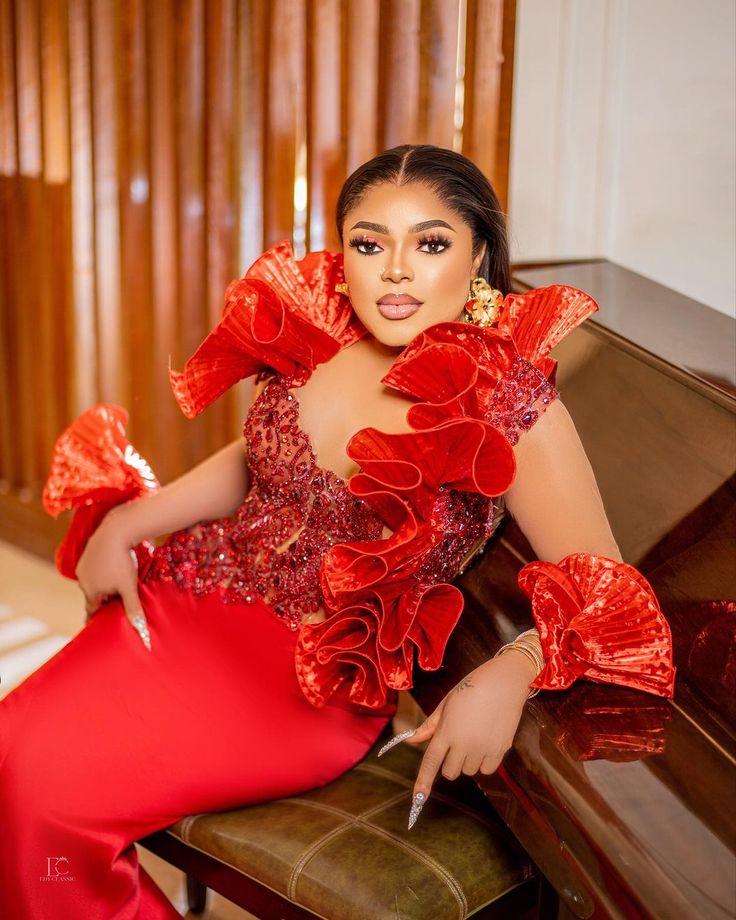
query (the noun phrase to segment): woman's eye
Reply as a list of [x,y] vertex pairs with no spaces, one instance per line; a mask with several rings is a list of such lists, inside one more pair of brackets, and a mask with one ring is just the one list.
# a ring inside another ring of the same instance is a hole
[[[353,247],[363,254],[369,255],[381,250],[370,247],[377,247],[378,243],[374,240],[359,238],[354,238],[349,241],[350,248]],[[367,251],[360,247],[369,247]]]
[[437,254],[452,246],[450,240],[442,237],[433,237],[431,238],[425,238],[419,241],[420,247],[429,246],[430,248],[422,251],[428,252],[430,254]]
[[[432,254],[438,254],[449,248],[453,244],[450,240],[440,236],[437,237],[423,238],[418,241],[420,250]],[[350,247],[357,249],[360,253],[368,255],[383,251],[376,240],[365,238],[354,238],[349,241]]]

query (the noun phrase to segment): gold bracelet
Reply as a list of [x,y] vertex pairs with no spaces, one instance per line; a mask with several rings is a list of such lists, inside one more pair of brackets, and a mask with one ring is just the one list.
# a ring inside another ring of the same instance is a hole
[[[540,656],[538,656],[535,649],[528,646],[521,642],[517,639],[504,645],[495,653],[494,658],[500,655],[505,651],[511,648],[516,648],[524,654],[534,665],[538,675],[544,667],[544,663]],[[529,699],[537,694],[540,688],[533,688],[528,694],[527,699]]]
[[540,670],[538,660],[531,650],[523,646],[524,645],[514,643],[505,646],[499,651],[499,655],[510,649],[516,649],[531,661],[535,668],[536,673],[538,674]]
[[536,628],[532,628],[523,632],[517,637],[515,641],[525,641],[534,646],[543,658],[543,654],[541,640],[538,630]]
[[[521,633],[518,637],[516,641],[524,642],[531,646],[537,654],[539,659],[539,668],[537,676],[542,672],[546,664],[541,643],[541,639],[537,628],[533,627]],[[541,688],[536,688],[530,693],[528,699],[536,695]]]
[[513,647],[526,649],[533,657],[535,661],[537,675],[544,669],[544,659],[539,650],[533,645],[523,641],[516,640]]
[[544,654],[542,649],[541,640],[536,629],[532,629],[521,634],[514,641],[525,645],[533,650],[536,654],[540,662],[539,670],[541,671],[545,664]]
[[[524,653],[533,663],[538,670],[539,668],[538,662],[520,645],[514,645],[513,643],[509,643],[498,650],[498,651],[494,657],[497,657],[509,648],[516,648]],[[527,700],[534,696],[539,692],[539,688],[533,688],[527,695]]]
[[540,642],[537,635],[536,638],[529,634],[523,633],[515,639],[501,647],[496,654],[499,654],[504,648],[511,647],[523,647],[528,650],[535,656],[538,672],[542,670],[545,664]]
[[529,651],[534,657],[537,668],[537,673],[541,672],[545,664],[543,655],[541,650],[541,646],[530,637],[517,637],[513,642],[507,644],[519,648],[523,648]]
[[517,636],[517,639],[529,636],[534,637],[538,639],[539,637],[539,633],[535,626],[524,631]]

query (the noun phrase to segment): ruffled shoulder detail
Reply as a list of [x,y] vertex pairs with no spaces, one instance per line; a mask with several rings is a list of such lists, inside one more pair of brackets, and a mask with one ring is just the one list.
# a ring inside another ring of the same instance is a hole
[[[510,377],[527,371],[530,392],[555,373],[556,361],[549,356],[549,351],[600,307],[583,291],[565,285],[553,285],[518,295],[509,293],[503,301],[497,325],[484,328],[464,322],[441,323],[430,327],[414,338],[406,347],[383,379],[383,383],[427,404],[410,409],[409,422],[417,427],[431,426],[446,418],[467,415],[478,418],[489,418],[504,384]],[[536,378],[528,373],[530,367],[538,372]]]
[[[159,484],[149,465],[135,450],[126,438],[127,412],[122,407],[112,404],[98,404],[84,412],[67,427],[54,443],[49,474],[42,495],[44,509],[54,517],[67,510],[75,511],[70,527],[56,552],[55,560],[58,570],[67,577],[74,579],[76,566],[89,538],[113,506],[158,490]],[[150,558],[152,545],[144,543],[135,548],[139,566]]]
[[560,284],[530,290],[523,294],[509,293],[504,300],[497,325],[498,333],[511,337],[521,356],[537,367],[549,378],[558,363],[547,354],[587,318],[599,309],[597,302],[585,292],[574,287]]
[[263,253],[246,272],[245,279],[259,279],[271,287],[286,306],[302,319],[339,342],[344,347],[364,335],[366,331],[355,315],[346,296],[335,291],[335,286],[344,281],[342,253],[324,250],[307,253],[301,260],[295,260],[291,244],[288,240],[282,240]]
[[367,334],[345,295],[335,291],[335,285],[344,280],[342,254],[324,250],[307,254],[303,260],[295,260],[290,242],[283,240],[260,255],[242,278],[231,282],[226,291],[223,317],[188,360],[181,372],[169,370],[170,383],[176,399],[186,416],[191,419],[238,381],[269,368],[293,379],[296,386],[303,384],[317,365],[328,360],[342,348]]

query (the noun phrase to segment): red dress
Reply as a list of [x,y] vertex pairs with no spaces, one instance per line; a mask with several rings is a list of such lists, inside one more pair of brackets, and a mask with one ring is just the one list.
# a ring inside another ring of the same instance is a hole
[[[297,263],[286,241],[267,251],[227,292],[223,319],[171,383],[183,411],[192,417],[237,380],[255,374],[270,378],[244,423],[251,486],[243,504],[232,518],[203,522],[172,535],[159,547],[138,546],[140,592],[154,648],[147,652],[116,599],[107,603],[69,643],[0,702],[0,915],[5,919],[90,917],[123,918],[179,916],[137,863],[134,841],[191,813],[222,810],[287,796],[330,782],[360,761],[396,710],[398,690],[412,687],[413,668],[437,669],[462,608],[462,594],[450,583],[487,542],[503,515],[503,495],[515,477],[513,445],[557,397],[548,350],[598,307],[582,292],[561,285],[506,298],[499,328],[485,330],[459,323],[437,324],[414,338],[382,381],[407,396],[410,434],[392,435],[369,428],[356,432],[346,448],[361,470],[347,481],[318,465],[309,437],[300,427],[297,392],[317,365],[367,334],[334,284],[343,279],[340,254],[312,253]],[[545,618],[538,621],[549,663],[536,684],[555,689],[582,675],[670,695],[673,673],[667,624],[640,578],[636,626],[602,635],[590,611],[617,585],[632,583],[627,567],[598,557],[581,557],[525,568],[522,585]],[[84,543],[111,505],[159,487],[153,473],[125,439],[125,412],[117,406],[94,406],[58,439],[44,497],[48,510],[78,509],[56,558],[60,570],[71,576]],[[324,605],[325,622],[301,626],[300,617]]]

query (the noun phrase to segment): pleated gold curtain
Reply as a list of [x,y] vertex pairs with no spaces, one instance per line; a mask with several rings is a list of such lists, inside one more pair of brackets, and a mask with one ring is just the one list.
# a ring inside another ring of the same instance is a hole
[[246,386],[228,395],[194,421],[185,421],[171,395],[167,374],[169,363],[178,368],[220,316],[225,287],[275,241],[291,238],[296,253],[340,246],[333,228],[333,209],[341,183],[352,170],[381,150],[402,143],[433,143],[466,153],[485,171],[506,203],[515,3],[511,0],[29,0],[0,0],[0,534],[46,552],[39,499],[54,439],[77,413],[99,401],[120,403],[130,411],[129,437],[164,483],[240,433],[247,396]]

